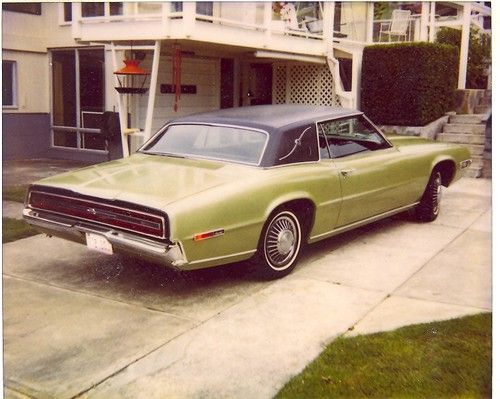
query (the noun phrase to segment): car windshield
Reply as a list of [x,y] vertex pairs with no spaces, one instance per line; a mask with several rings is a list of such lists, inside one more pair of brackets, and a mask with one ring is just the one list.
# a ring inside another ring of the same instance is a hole
[[180,124],[178,125],[171,125],[143,148],[140,152],[158,155],[205,158],[249,164],[259,165],[267,139],[267,133],[243,128],[212,125]]

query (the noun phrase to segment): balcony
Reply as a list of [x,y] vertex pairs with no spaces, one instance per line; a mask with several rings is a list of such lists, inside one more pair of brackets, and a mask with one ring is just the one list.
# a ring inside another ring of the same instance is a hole
[[277,51],[284,51],[315,56],[325,56],[325,35],[323,31],[322,7],[319,2],[302,3],[298,2],[296,8],[292,4],[291,15],[284,16],[272,3],[228,2],[160,2],[112,3],[73,3],[72,10],[73,19],[72,26],[72,34],[75,39],[84,42],[125,42],[147,40],[187,40],[214,43],[253,49],[263,49]]
[[[463,3],[455,2],[340,2],[163,2],[126,2],[72,3],[72,33],[74,38],[83,42],[107,41],[176,40],[187,40],[221,44],[243,48],[279,51],[316,56],[325,56],[328,47],[332,45],[344,50],[374,43],[431,40],[440,26],[455,26],[459,29],[462,23]],[[394,11],[407,13],[408,19],[401,34],[387,34],[394,21]],[[483,6],[474,6],[479,10],[473,11],[472,22],[481,25],[483,19],[482,12],[489,9]]]

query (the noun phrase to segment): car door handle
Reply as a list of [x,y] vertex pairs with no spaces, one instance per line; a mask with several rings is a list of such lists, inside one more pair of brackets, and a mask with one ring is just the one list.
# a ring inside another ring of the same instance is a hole
[[352,168],[348,168],[350,169],[343,169],[339,172],[341,173],[343,177],[346,177],[351,174],[356,170]]

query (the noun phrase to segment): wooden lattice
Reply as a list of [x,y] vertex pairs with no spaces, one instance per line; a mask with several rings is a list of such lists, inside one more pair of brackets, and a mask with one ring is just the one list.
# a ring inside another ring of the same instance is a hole
[[319,105],[332,106],[340,106],[340,101],[338,97],[335,93],[334,82],[329,69],[326,65],[314,65],[302,63],[298,64],[275,64],[274,69],[273,92],[273,102],[277,104],[282,103],[289,103]]

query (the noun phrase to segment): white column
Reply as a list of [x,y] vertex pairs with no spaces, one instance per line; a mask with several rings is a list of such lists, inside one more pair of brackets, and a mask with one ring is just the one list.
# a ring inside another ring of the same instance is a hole
[[[122,95],[115,90],[117,97],[118,110],[120,123],[121,137],[123,157],[128,157],[129,155],[128,140],[125,134],[125,130],[127,129],[127,110],[124,104],[123,97],[126,95]],[[111,43],[112,56],[113,62],[113,71],[117,71],[119,69],[118,65],[117,54],[114,43]],[[115,86],[117,87],[119,86],[118,77],[113,74],[115,82]]]
[[333,41],[334,27],[333,28],[334,20],[334,9],[335,3],[330,1],[325,1],[323,4],[323,40],[325,48],[325,54],[328,54],[331,49],[333,45]]
[[153,58],[152,67],[148,100],[144,133],[146,140],[150,138],[152,134],[152,123],[154,111],[155,103],[156,91],[158,75],[160,57],[161,47],[161,41],[157,40],[155,43]]
[[420,30],[420,34],[418,38],[417,39],[421,41],[427,42],[429,39],[428,31],[429,25],[430,6],[429,2],[422,2],[421,5]]
[[367,3],[367,8],[366,29],[366,42],[370,44],[373,43],[373,35],[374,13],[374,2],[371,1]]
[[360,104],[361,86],[360,88],[361,80],[362,56],[362,51],[354,51],[352,55],[352,85],[351,89],[352,99],[352,107],[358,109],[360,108]]
[[435,40],[435,16],[436,18],[435,10],[435,2],[431,0],[430,4],[429,23],[429,42],[434,42]]
[[471,2],[463,3],[462,28],[461,44],[459,62],[459,70],[458,85],[458,89],[465,89],[466,85],[467,62],[468,58],[469,39],[471,18]]

